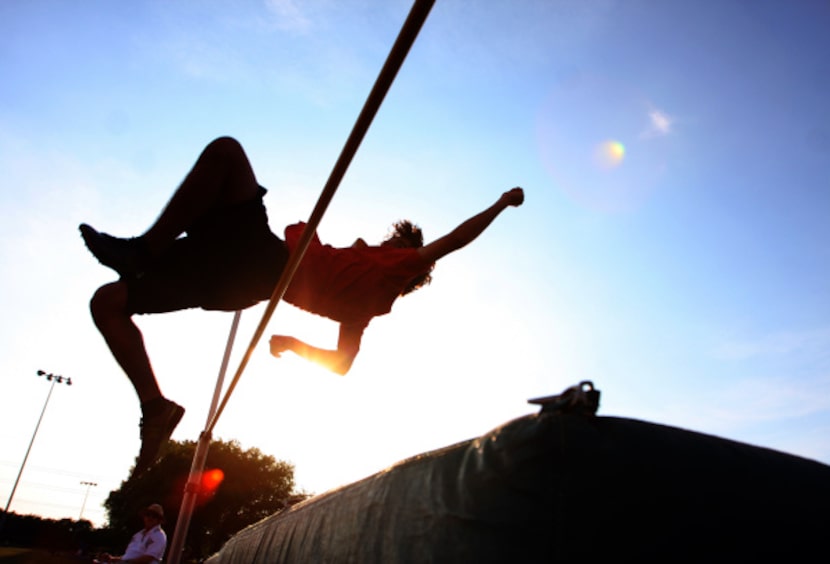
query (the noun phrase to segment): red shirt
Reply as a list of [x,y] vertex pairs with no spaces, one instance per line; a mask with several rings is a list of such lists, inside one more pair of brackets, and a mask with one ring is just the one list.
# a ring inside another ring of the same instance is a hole
[[[412,279],[427,269],[417,249],[373,246],[361,248],[335,248],[329,245],[323,245],[315,233],[284,297],[286,301],[305,310],[342,323],[366,326],[373,317],[389,313],[393,303]],[[285,228],[285,241],[292,254],[296,248],[306,223],[301,222]]]

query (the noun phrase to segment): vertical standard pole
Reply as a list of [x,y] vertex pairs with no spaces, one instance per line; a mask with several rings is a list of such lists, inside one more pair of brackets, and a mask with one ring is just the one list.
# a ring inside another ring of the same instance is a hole
[[[173,538],[168,551],[168,562],[176,564],[180,562],[181,555],[195,504],[201,483],[201,475],[203,471],[211,440],[211,432],[203,431],[200,435],[179,512]],[[216,385],[210,408],[207,417],[207,423],[211,420],[217,407],[232,349],[241,316],[241,311],[235,311]]]

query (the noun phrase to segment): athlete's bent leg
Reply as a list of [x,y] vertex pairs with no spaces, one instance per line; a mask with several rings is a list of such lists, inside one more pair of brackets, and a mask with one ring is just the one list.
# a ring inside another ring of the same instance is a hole
[[89,225],[81,224],[80,231],[87,247],[101,263],[115,270],[123,277],[135,277],[140,275],[183,233],[208,212],[227,206],[251,200],[257,197],[259,189],[255,176],[245,153],[239,142],[230,137],[220,137],[209,144],[203,151],[156,221],[141,237],[125,239],[99,232]]
[[256,197],[258,192],[258,185],[250,163],[240,143],[231,137],[221,137],[208,144],[157,220],[143,236],[151,254],[157,255],[201,217],[213,209],[250,200]]

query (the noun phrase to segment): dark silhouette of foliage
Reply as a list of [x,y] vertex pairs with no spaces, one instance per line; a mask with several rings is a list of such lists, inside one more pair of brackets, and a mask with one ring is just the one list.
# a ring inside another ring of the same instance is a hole
[[[185,552],[192,557],[204,557],[218,550],[225,541],[241,529],[306,497],[294,492],[293,465],[276,459],[255,448],[243,450],[236,441],[213,441],[209,449],[202,482],[188,532]],[[110,527],[122,542],[122,546],[114,547],[116,554],[123,550],[132,535],[142,527],[140,512],[151,503],[160,503],[164,506],[168,539],[172,539],[196,447],[193,441],[171,441],[164,449],[158,462],[139,477],[125,480],[119,489],[111,492],[104,504],[108,514]]]
[[59,520],[47,519],[32,515],[21,515],[12,512],[1,517],[5,517],[2,530],[0,530],[0,543],[23,547],[40,547],[55,551],[62,550],[75,550],[90,534],[93,527],[88,520],[76,521],[64,518]]

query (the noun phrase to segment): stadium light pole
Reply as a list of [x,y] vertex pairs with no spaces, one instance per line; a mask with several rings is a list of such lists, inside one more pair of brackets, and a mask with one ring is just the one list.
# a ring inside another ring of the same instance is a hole
[[7,517],[9,509],[34,442],[47,407],[53,390],[56,383],[60,384],[64,383],[71,386],[72,382],[70,378],[38,370],[36,375],[45,377],[47,381],[52,381],[42,410],[27,450],[5,508],[0,526],[1,531]]
[[87,486],[86,491],[79,515],[78,521],[81,521],[83,516],[84,511],[87,500],[91,487],[97,486],[98,484],[94,482],[86,481],[81,481],[80,484]]

